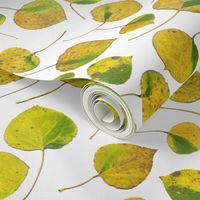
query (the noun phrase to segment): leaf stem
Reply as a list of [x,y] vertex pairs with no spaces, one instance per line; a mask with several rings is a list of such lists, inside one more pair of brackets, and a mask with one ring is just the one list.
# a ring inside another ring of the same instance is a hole
[[89,137],[90,140],[92,140],[97,134],[100,130],[98,130],[100,129],[96,130],[94,134]]
[[110,30],[114,29],[121,28],[126,25],[121,25],[119,26],[112,27],[106,28],[99,28],[96,30]]
[[18,38],[14,36],[3,33],[0,33],[0,35],[6,36],[14,39],[18,40]]
[[70,3],[70,6],[73,11],[80,17],[84,20],[87,19],[79,13],[73,6],[73,3]]
[[122,97],[131,96],[135,96],[141,98],[141,95],[140,95],[133,93],[126,93],[128,94],[119,95]]
[[67,83],[62,83],[61,85],[55,88],[54,89],[40,95],[30,98],[29,98],[25,100],[16,102],[16,104],[19,104],[27,102],[41,97],[45,96],[54,92],[58,90],[66,84]]
[[94,179],[98,177],[99,177],[99,175],[95,175],[95,176],[84,182],[75,186],[70,187],[66,188],[63,188],[58,190],[59,192],[63,192],[63,191],[76,188],[84,185],[88,183]]
[[200,113],[188,110],[175,108],[165,107],[160,107],[160,109],[171,110],[177,111],[190,113],[193,114],[200,115]]
[[149,130],[145,131],[137,131],[134,133],[154,133],[152,132],[157,133],[162,133],[160,132],[164,133],[169,134],[169,132],[161,130]]
[[70,39],[64,40],[63,39],[64,42],[69,41],[80,38],[93,32],[97,30],[99,29],[97,28],[99,28],[105,24],[107,22],[104,22],[100,24],[100,25],[93,29],[83,34]]
[[157,29],[171,21],[173,19],[179,14],[180,10],[178,10],[175,14],[170,17],[169,19],[162,23],[152,29],[151,29],[148,31],[141,34],[130,39],[127,40],[131,41],[145,35]]
[[12,8],[8,7],[0,7],[0,9],[4,9],[9,10],[18,11],[19,9]]
[[11,95],[24,90],[38,83],[40,81],[38,80],[34,82],[27,86],[17,90],[11,92],[3,95],[1,96],[0,97],[1,98]]
[[45,150],[42,150],[42,158],[41,162],[40,167],[35,180],[31,188],[27,194],[22,200],[26,200],[29,196],[33,190],[39,178],[44,164]]

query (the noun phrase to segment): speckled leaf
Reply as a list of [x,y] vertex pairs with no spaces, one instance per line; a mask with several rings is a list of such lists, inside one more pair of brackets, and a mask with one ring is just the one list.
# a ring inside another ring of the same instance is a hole
[[55,149],[60,148],[65,145],[68,144],[77,133],[77,128],[73,121],[68,117],[62,113],[54,110],[38,106],[34,106],[20,114],[12,120],[6,129],[5,134],[5,141],[11,146],[18,149],[31,151],[34,150]]
[[93,60],[103,53],[115,40],[116,39],[112,39],[108,40],[103,40],[91,41],[78,44],[67,49],[59,58],[57,63],[56,68],[61,71],[68,71],[73,70],[86,64]]
[[13,48],[9,48],[5,50],[0,53],[0,68],[6,71],[13,73],[18,73],[25,72],[31,70],[35,68],[40,64],[40,60],[38,56],[28,50],[20,48],[14,47]]
[[182,169],[184,170],[177,171],[167,176],[164,176],[160,177],[165,187],[165,188],[172,200],[196,200],[200,199],[200,172],[199,170],[189,169]]
[[122,84],[126,82],[130,78],[132,70],[132,57],[128,56],[127,57],[123,57],[115,56],[116,57],[111,57],[103,59],[92,65],[88,68],[88,74],[93,80],[100,81],[112,84]]
[[169,0],[171,1],[167,0],[159,0],[153,5],[154,9],[166,9],[181,10],[193,12],[200,12],[200,0]]
[[174,93],[170,99],[177,102],[185,103],[189,103],[194,102],[200,100],[200,72],[198,72],[196,71],[179,89]]
[[175,80],[181,83],[187,80],[193,72],[196,67],[198,59],[198,51],[196,46],[193,40],[189,35],[182,31],[178,29],[166,29],[160,31],[156,33],[153,39],[154,46],[158,54],[164,63],[166,68],[170,73]]
[[94,159],[94,165],[96,170],[101,178],[108,184],[116,188],[125,189],[130,189],[135,187],[145,180],[151,170],[153,162],[153,158],[156,150],[142,147],[131,144],[110,144],[100,148],[96,153]]
[[120,34],[124,34],[135,30],[141,28],[150,24],[153,24],[155,19],[155,15],[153,14],[145,14],[136,18],[130,22],[120,30]]
[[0,152],[0,199],[2,200],[6,198],[15,192],[20,186],[26,177],[28,172],[29,168],[24,162],[17,157],[9,153],[4,152]]
[[91,13],[95,21],[104,22],[111,22],[121,20],[138,12],[142,7],[143,6],[139,3],[133,0],[124,0],[126,1],[121,1],[109,3],[107,4],[101,5],[92,10]]
[[0,14],[0,25],[1,25],[5,22],[6,18],[4,15]]
[[176,124],[178,125],[173,126],[169,132],[170,132],[167,137],[167,141],[169,146],[175,153],[182,154],[187,154],[192,153],[199,150],[200,148],[200,126],[199,128],[196,124],[188,122],[183,122],[185,123]]
[[0,69],[0,85],[4,85],[10,83],[14,81],[20,80],[22,78],[20,77],[15,75],[8,72],[4,70]]
[[151,70],[148,71],[147,71],[142,75],[141,84],[141,92],[143,111],[143,122],[145,122],[156,110],[160,108],[160,107],[169,97],[169,89],[168,85],[163,76],[159,73],[155,71]]
[[15,13],[14,20],[16,24],[25,29],[29,29],[32,30],[45,28],[59,23],[62,22],[67,19],[64,11],[60,4],[54,0],[35,0],[25,5]]
[[75,74],[73,73],[68,73],[64,74],[56,78],[55,80],[65,81],[69,81],[68,80],[75,77]]
[[65,0],[70,3],[81,4],[92,4],[102,1],[100,0]]

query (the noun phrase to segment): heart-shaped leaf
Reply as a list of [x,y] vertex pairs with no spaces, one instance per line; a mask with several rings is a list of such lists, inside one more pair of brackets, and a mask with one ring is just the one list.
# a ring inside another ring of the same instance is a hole
[[100,0],[65,0],[70,3],[81,4],[92,4],[102,1]]
[[153,8],[156,9],[167,9],[180,10],[192,12],[200,12],[200,0],[169,0],[171,1],[167,0],[159,0],[154,4]]
[[8,72],[4,70],[0,69],[0,85],[4,85],[10,83],[14,81],[20,80],[22,78],[20,77],[15,75]]
[[199,170],[189,169],[185,169],[183,170],[177,171],[167,176],[164,176],[160,177],[164,185],[167,192],[171,198],[173,200],[196,200],[200,199],[200,172]]
[[151,70],[148,71],[147,71],[142,75],[141,82],[141,95],[142,99],[143,115],[143,122],[150,118],[150,117],[156,110],[160,108],[160,107],[169,97],[169,89],[168,85],[163,76],[159,73],[155,71]]
[[88,74],[93,80],[100,81],[112,84],[122,84],[126,82],[130,78],[132,70],[132,57],[129,56],[127,57],[113,56],[115,57],[104,58],[106,59],[101,60],[94,64],[89,67],[87,71],[88,71]]
[[124,34],[135,30],[141,28],[150,24],[153,24],[155,19],[155,15],[153,14],[145,14],[136,18],[130,22],[120,30],[120,34]]
[[0,14],[0,25],[1,25],[5,22],[6,18],[4,15]]
[[91,13],[93,17],[94,20],[100,22],[111,22],[121,20],[138,12],[142,7],[143,6],[139,3],[133,0],[123,0],[125,1],[120,1],[101,5],[92,10]]
[[67,18],[63,9],[59,3],[58,3],[54,0],[35,0],[25,5],[15,13],[14,20],[17,25],[25,29],[29,29],[32,30],[45,28],[59,23],[62,22],[67,19]]
[[30,151],[34,150],[55,149],[60,148],[65,145],[68,144],[77,133],[77,128],[73,121],[68,117],[62,113],[54,110],[38,106],[34,106],[20,114],[12,120],[6,129],[5,135],[5,139],[8,144],[13,147],[18,149]]
[[176,125],[171,128],[167,137],[167,141],[169,146],[175,153],[182,154],[187,154],[195,152],[199,150],[200,148],[200,126],[199,128],[196,124],[188,122],[184,122]]
[[20,186],[26,177],[28,172],[29,168],[24,162],[17,157],[9,153],[4,152],[0,152],[0,199],[4,199],[6,198],[15,192]]
[[6,71],[13,73],[18,73],[25,72],[31,70],[35,68],[40,64],[40,60],[38,56],[28,50],[20,48],[15,47],[13,48],[9,48],[0,53],[0,68]]
[[56,78],[55,80],[63,81],[67,81],[75,77],[75,74],[73,73],[66,73]]
[[115,40],[116,39],[112,39],[108,40],[103,40],[91,41],[78,44],[67,49],[59,58],[57,63],[56,68],[61,71],[68,71],[73,70],[86,64],[93,60],[103,53]]
[[175,80],[181,83],[187,80],[193,72],[195,70],[199,56],[198,55],[198,51],[196,46],[193,40],[189,35],[182,31],[178,29],[166,29],[158,32],[154,35],[153,42],[155,48],[158,54],[164,63],[166,68],[170,73]]
[[174,93],[170,99],[177,102],[185,103],[189,103],[194,102],[200,100],[200,72],[196,71],[179,89]]

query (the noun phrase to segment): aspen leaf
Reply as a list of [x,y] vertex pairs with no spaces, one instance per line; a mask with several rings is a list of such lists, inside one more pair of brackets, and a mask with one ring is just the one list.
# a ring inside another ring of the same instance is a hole
[[184,103],[189,103],[194,102],[200,100],[200,72],[196,71],[179,89],[172,95],[170,99],[177,102]]
[[188,122],[183,122],[185,123],[176,124],[178,125],[173,126],[169,132],[170,132],[167,137],[167,141],[169,146],[175,153],[182,154],[187,154],[195,152],[199,150],[200,148],[200,126],[199,128],[196,124]]
[[125,1],[121,1],[109,3],[102,5],[99,6],[93,9],[91,12],[92,15],[94,20],[100,22],[111,22],[121,20],[134,14],[138,12],[142,7],[143,6],[139,3],[133,0],[123,0]]
[[75,74],[73,73],[68,73],[64,74],[56,78],[55,80],[66,81],[70,80],[70,79],[75,77]]
[[78,44],[69,48],[59,57],[56,67],[59,71],[68,71],[73,70],[86,64],[93,60],[103,53],[114,41],[114,39],[110,39],[112,40],[101,40],[85,42]]
[[88,74],[93,80],[100,81],[112,84],[116,84],[117,85],[125,83],[130,78],[132,70],[132,57],[129,56],[125,57],[116,56],[107,58],[101,60],[94,64],[89,67],[87,71],[88,71]]
[[199,56],[198,55],[198,51],[196,46],[193,40],[189,35],[182,31],[178,29],[166,29],[158,32],[154,35],[153,42],[155,48],[158,54],[164,63],[166,68],[175,80],[181,83],[187,80],[193,72],[195,70]]
[[15,13],[14,20],[17,25],[25,29],[33,30],[45,28],[57,24],[66,20],[67,18],[63,9],[60,4],[59,4],[54,0],[35,0],[23,6]]
[[0,25],[1,25],[5,22],[6,18],[4,15],[0,14]]
[[76,78],[75,79],[67,80],[66,82],[71,85],[78,88],[82,88],[88,84],[92,83],[96,83],[97,82],[88,79]]
[[22,78],[20,77],[15,75],[8,72],[4,70],[0,69],[0,85],[4,85],[10,83],[14,81],[20,80]]
[[143,112],[143,122],[145,122],[156,110],[160,108],[160,107],[169,97],[169,89],[168,85],[163,76],[159,73],[155,71],[151,70],[148,71],[147,71],[142,75],[141,82],[141,92]]
[[4,199],[6,198],[15,192],[20,186],[26,177],[28,172],[29,168],[26,164],[26,163],[21,160],[17,157],[9,153],[4,152],[0,152],[0,199]]
[[164,185],[167,192],[171,198],[173,200],[196,200],[200,199],[200,172],[199,170],[189,169],[182,169],[184,170],[176,171],[167,176],[164,176],[160,177]]
[[120,34],[124,34],[135,30],[141,28],[150,24],[153,24],[155,19],[155,15],[153,14],[145,14],[136,18],[130,22],[120,30]]

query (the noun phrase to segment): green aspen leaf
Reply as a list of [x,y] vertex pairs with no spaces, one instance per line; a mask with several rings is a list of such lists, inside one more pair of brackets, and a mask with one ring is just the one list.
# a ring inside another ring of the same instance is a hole
[[156,110],[160,108],[160,107],[169,97],[169,89],[168,85],[163,76],[159,73],[155,71],[151,70],[147,71],[142,75],[140,86],[141,84],[141,92],[143,112],[143,122],[150,118],[150,117]]
[[67,2],[71,3],[80,4],[84,4],[82,5],[87,4],[92,4],[102,1],[100,0],[66,0]]
[[55,80],[65,81],[69,81],[68,80],[75,77],[75,74],[73,73],[68,73],[64,74],[56,78]]
[[116,56],[107,58],[101,60],[94,64],[89,67],[87,71],[88,71],[88,74],[93,80],[100,81],[112,84],[116,84],[117,85],[125,83],[130,78],[132,70],[132,57],[129,56],[125,57]]
[[4,85],[10,83],[14,81],[20,80],[22,78],[20,77],[15,75],[8,72],[4,70],[0,69],[0,85]]
[[79,88],[82,88],[87,85],[91,83],[95,83],[94,84],[97,82],[88,79],[76,78],[75,79],[67,80],[66,82],[72,86]]
[[59,57],[56,67],[59,71],[68,71],[73,70],[86,64],[90,62],[96,58],[103,53],[106,49],[110,47],[110,46],[115,40],[116,39],[111,39],[109,40],[101,40],[85,42],[78,44],[69,48]]
[[173,200],[196,200],[200,199],[200,172],[199,170],[189,169],[182,169],[184,170],[177,171],[167,176],[164,176],[160,177],[164,185],[167,192],[171,198]]
[[38,106],[34,106],[20,114],[12,120],[6,129],[5,134],[5,140],[7,144],[15,148],[23,150],[31,151],[35,150],[54,149],[60,148],[69,143],[72,139],[72,138],[76,136],[77,132],[77,128],[74,122],[68,117],[62,113],[54,110]]
[[14,20],[17,25],[25,29],[33,30],[45,28],[57,24],[66,20],[67,18],[63,9],[60,4],[59,4],[54,0],[35,0],[25,5],[15,13]]
[[169,0],[171,1],[167,0],[159,0],[154,4],[153,8],[156,9],[165,9],[180,10],[192,12],[200,12],[200,0]]
[[133,197],[135,198],[130,198],[124,200],[145,200],[143,198],[137,197]]
[[0,68],[11,73],[18,73],[25,72],[31,70],[35,68],[40,64],[40,60],[38,56],[28,50],[20,48],[14,47],[13,48],[9,48],[5,50],[0,53]]
[[146,26],[154,23],[155,17],[155,15],[153,14],[145,14],[136,18],[130,22],[125,26],[121,29],[119,33],[122,34],[124,34],[135,30]]
[[121,20],[134,14],[138,12],[142,7],[143,6],[139,3],[133,0],[123,0],[125,1],[120,1],[106,4],[98,6],[99,7],[94,8],[91,12],[92,15],[94,20],[100,22],[111,22]]
[[4,15],[0,14],[0,25],[1,25],[5,22],[6,18]]
[[110,144],[100,148],[96,153],[94,159],[94,164],[95,168],[99,175],[107,184],[116,188],[125,189],[129,189],[133,188],[137,186],[142,182],[143,182],[150,172],[152,167],[154,154],[155,154],[156,150],[142,147],[131,144]]
[[26,177],[28,172],[29,168],[24,162],[17,157],[9,153],[4,152],[0,152],[0,199],[4,199],[6,198],[15,192],[20,186]]
[[170,132],[167,137],[167,141],[169,146],[175,153],[182,154],[187,154],[195,152],[199,150],[200,148],[200,126],[199,128],[196,124],[188,122],[183,122],[185,123],[176,124],[178,125],[173,126],[169,132]]
[[194,102],[200,100],[200,72],[196,71],[179,89],[172,95],[170,99],[177,102],[184,103],[189,103]]
[[182,31],[178,29],[166,29],[158,32],[154,35],[153,42],[155,48],[158,54],[164,63],[166,68],[175,80],[181,83],[182,83],[188,79],[195,69],[197,64],[198,58],[198,51],[196,46],[193,40],[189,35]]

